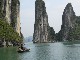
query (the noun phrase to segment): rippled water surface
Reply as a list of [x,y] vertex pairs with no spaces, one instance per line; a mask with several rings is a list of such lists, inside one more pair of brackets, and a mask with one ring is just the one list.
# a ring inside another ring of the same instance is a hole
[[20,53],[18,53],[16,52],[17,48],[15,47],[1,48],[0,49],[0,60],[80,60],[80,44],[66,43],[58,42],[60,43],[44,43],[38,44],[28,43],[24,46],[30,48],[30,52]]

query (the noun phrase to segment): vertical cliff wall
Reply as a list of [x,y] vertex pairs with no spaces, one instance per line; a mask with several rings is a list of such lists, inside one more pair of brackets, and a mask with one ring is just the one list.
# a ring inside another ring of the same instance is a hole
[[16,30],[19,34],[20,36],[20,4],[19,0],[12,0],[11,3],[11,24],[15,31]]
[[49,27],[48,20],[48,16],[46,10],[45,4],[44,1],[40,0],[36,0],[35,5],[35,20],[34,29],[34,33],[33,42],[47,42],[48,40],[48,25]]
[[22,42],[23,38],[23,36],[20,30],[20,4],[19,0],[0,0],[0,41],[1,45],[0,43],[1,47],[4,43],[5,42],[7,43],[4,45],[9,45],[8,42],[10,42],[14,45],[18,45],[18,43]]
[[5,4],[4,5],[4,11],[6,12],[5,15],[6,20],[10,25],[11,21],[11,0],[4,0]]
[[36,0],[35,5],[35,18],[34,31],[33,38],[33,42],[49,42],[49,30],[48,17],[46,10],[45,3],[43,0]]
[[19,35],[20,35],[20,4],[19,0],[0,0],[0,18],[6,20],[7,22],[8,24],[9,22],[9,26],[10,24]]
[[5,1],[4,0],[0,0],[0,19],[3,18],[4,18],[4,13],[3,15],[4,11],[4,5]]
[[1,3],[0,8],[1,6],[0,10],[0,14],[1,12],[0,16],[1,14],[0,18],[4,18],[10,25],[11,21],[11,0],[1,0],[0,3],[1,1],[0,5]]

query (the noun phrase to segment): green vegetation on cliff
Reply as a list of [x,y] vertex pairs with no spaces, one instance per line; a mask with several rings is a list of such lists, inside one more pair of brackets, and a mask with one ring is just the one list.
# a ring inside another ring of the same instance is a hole
[[55,42],[55,32],[53,28],[54,27],[49,27],[48,31],[49,29],[49,41],[53,42],[54,40]]
[[74,40],[80,40],[80,17],[76,17],[75,28],[71,29],[70,33],[69,31],[69,37],[70,35],[69,39]]
[[22,39],[16,31],[4,20],[0,19],[0,40],[4,40],[5,39],[7,41],[15,41],[19,42],[23,40]]

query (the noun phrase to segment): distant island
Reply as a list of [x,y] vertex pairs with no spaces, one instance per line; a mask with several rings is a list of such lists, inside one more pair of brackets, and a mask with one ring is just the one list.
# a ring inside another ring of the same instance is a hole
[[25,43],[32,42],[33,38],[33,36],[28,36],[30,37],[25,37],[23,41]]
[[21,32],[20,21],[20,4],[19,0],[0,0],[0,46],[6,46],[11,45],[15,46],[20,44],[18,43],[21,43],[23,39],[23,36]]
[[71,41],[80,40],[80,16],[76,16],[72,6],[71,3],[68,3],[65,8],[62,16],[62,21],[61,30],[57,33],[56,34],[53,28],[49,26],[48,19],[48,15],[46,11],[45,2],[42,0],[36,0],[35,3],[35,19],[34,30],[33,39],[33,43],[40,43],[49,42],[64,41]]

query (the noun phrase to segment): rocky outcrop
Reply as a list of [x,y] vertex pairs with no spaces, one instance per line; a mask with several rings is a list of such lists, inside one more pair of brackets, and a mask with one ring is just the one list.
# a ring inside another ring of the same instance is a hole
[[55,38],[56,38],[54,29],[52,28],[54,27],[49,27],[48,30],[48,42],[55,42],[56,41]]
[[[80,40],[79,35],[80,37],[79,30],[80,30],[79,27],[80,27],[78,23],[79,23],[80,22],[79,19],[80,21],[80,18],[76,16],[72,6],[71,3],[68,3],[64,10],[62,17],[62,24],[60,32],[56,35],[58,37],[55,39],[62,41],[63,40],[64,41],[69,40],[67,41],[73,40],[77,40],[79,38]],[[78,20],[79,22],[77,23]],[[78,37],[77,38],[77,36],[78,36]]]
[[19,0],[0,0],[0,18],[1,18],[7,21],[9,24],[10,25],[14,28],[15,31],[19,33],[20,36],[20,4]]
[[35,5],[35,20],[34,29],[33,42],[47,42],[48,40],[48,25],[49,27],[48,20],[48,16],[46,12],[46,9],[44,1],[40,0],[36,0]]
[[4,0],[5,2],[4,8],[5,12],[5,16],[6,20],[10,25],[11,21],[11,0]]
[[48,20],[48,16],[46,11],[45,2],[42,0],[36,0],[35,5],[35,18],[34,31],[33,38],[33,42],[40,42],[38,43],[45,42],[49,42],[49,29],[48,31],[49,27]]
[[12,27],[19,33],[20,36],[20,4],[19,0],[12,0],[11,3],[11,23]]
[[4,0],[0,0],[0,19],[3,18],[4,18],[4,13],[3,15],[4,11]]
[[61,31],[60,33],[64,36],[62,36],[62,40],[68,40],[68,36],[70,29],[74,28],[75,20],[75,14],[73,10],[73,8],[71,4],[72,3],[68,3],[64,10],[62,18],[62,22]]
[[0,28],[1,26],[0,33],[0,38],[1,42],[0,40],[0,45],[2,45],[2,43],[5,39],[6,43],[7,41],[10,42],[8,41],[13,42],[13,45],[16,45],[16,42],[21,42],[23,38],[23,36],[21,32],[20,23],[20,4],[19,0],[0,0]]

